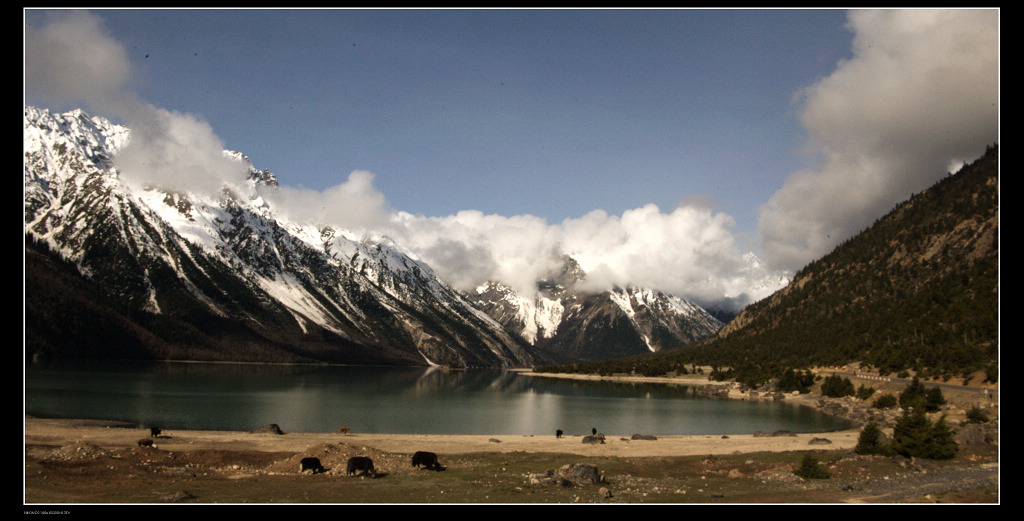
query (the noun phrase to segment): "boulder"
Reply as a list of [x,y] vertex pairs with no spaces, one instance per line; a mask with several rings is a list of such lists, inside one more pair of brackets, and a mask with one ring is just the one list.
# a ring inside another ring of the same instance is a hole
[[530,475],[530,484],[542,484],[566,486],[595,484],[603,482],[603,478],[595,465],[587,464],[567,464],[557,469],[548,470],[544,473]]
[[635,434],[634,433],[631,437],[632,440],[650,440],[652,441],[657,440],[657,437],[653,435]]
[[959,428],[954,434],[954,439],[959,446],[981,446],[989,443],[989,437],[986,428],[980,424],[966,424]]

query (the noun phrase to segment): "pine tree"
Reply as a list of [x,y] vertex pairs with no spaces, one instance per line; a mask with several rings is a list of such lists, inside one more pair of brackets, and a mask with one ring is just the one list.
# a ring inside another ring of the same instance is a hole
[[937,420],[931,431],[929,454],[922,456],[931,459],[950,459],[954,457],[958,449],[958,447],[954,439],[952,430],[948,425],[944,415]]
[[958,449],[951,430],[943,416],[934,425],[927,417],[922,408],[915,408],[911,410],[905,410],[903,415],[894,427],[893,450],[897,453],[906,457],[915,457],[931,459],[949,459],[955,456]]
[[929,449],[932,426],[922,407],[905,409],[902,416],[894,426],[893,447],[895,452],[906,457],[922,457]]
[[809,453],[804,455],[799,469],[793,472],[796,475],[805,479],[827,479],[831,477],[830,472],[825,468],[820,466],[817,459]]
[[864,455],[879,454],[888,454],[890,449],[883,439],[881,430],[875,421],[869,421],[862,429],[858,438],[858,442],[854,449],[855,453]]

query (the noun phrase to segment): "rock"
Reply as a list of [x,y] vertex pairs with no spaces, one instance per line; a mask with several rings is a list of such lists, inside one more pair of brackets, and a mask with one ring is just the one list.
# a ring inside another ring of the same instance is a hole
[[959,428],[954,434],[954,439],[958,445],[965,446],[980,446],[988,443],[987,429],[983,425],[977,424],[968,424]]
[[657,440],[657,437],[653,435],[635,434],[634,433],[631,437],[632,440]]
[[602,483],[604,478],[600,475],[596,466],[589,464],[566,464],[558,469],[550,470],[541,474],[531,474],[529,478],[530,484],[542,484],[566,486]]
[[813,445],[827,445],[832,443],[829,439],[825,438],[821,438],[815,437],[809,440],[808,444]]
[[590,435],[582,437],[582,444],[605,444],[605,438],[602,433],[596,435]]
[[604,498],[610,498],[612,497],[612,493],[609,489],[605,487],[601,487],[599,490],[599,494]]

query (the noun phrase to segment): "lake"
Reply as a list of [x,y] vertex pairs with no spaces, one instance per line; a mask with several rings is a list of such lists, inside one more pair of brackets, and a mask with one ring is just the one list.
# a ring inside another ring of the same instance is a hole
[[805,406],[765,401],[724,400],[697,396],[692,386],[646,383],[625,383],[532,377],[508,371],[482,369],[457,371],[423,368],[243,364],[90,362],[47,367],[30,366],[25,372],[25,414],[41,417],[122,420],[143,426],[158,425],[165,429],[250,430],[275,422],[284,432],[336,432],[339,426],[348,426],[353,432],[419,434],[504,434],[543,435],[562,429],[567,434],[589,434],[592,428],[611,435],[751,434],[756,431],[826,432],[848,428],[850,424]]

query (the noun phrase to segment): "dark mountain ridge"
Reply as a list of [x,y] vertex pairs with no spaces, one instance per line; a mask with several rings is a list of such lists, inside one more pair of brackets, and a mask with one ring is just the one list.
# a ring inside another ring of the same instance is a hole
[[921,377],[965,376],[982,369],[993,380],[999,368],[999,146],[990,146],[983,156],[894,208],[868,228],[836,247],[832,252],[802,268],[785,288],[751,305],[708,340],[669,352],[564,369],[589,372],[640,372],[651,375],[683,370],[696,364],[721,368],[721,375],[756,384],[781,375],[787,369],[856,363],[884,374],[911,370]]

